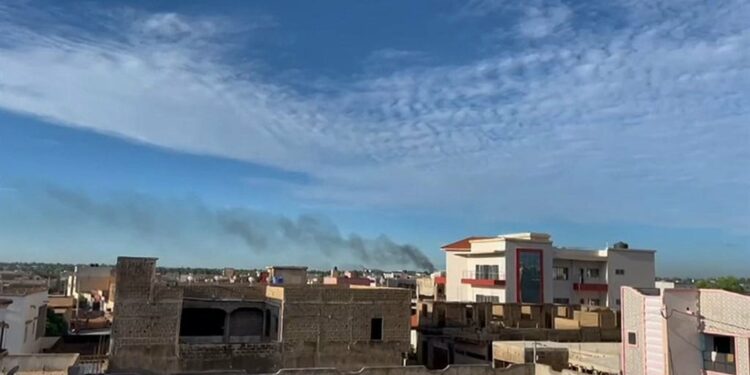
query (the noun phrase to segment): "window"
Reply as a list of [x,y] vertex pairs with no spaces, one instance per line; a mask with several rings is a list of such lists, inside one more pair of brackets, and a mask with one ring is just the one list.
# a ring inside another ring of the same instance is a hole
[[636,333],[634,332],[628,332],[628,336],[627,337],[629,346],[630,345],[637,345],[637,340]]
[[377,340],[382,340],[383,334],[383,319],[381,318],[372,318],[371,321],[371,332],[370,339],[374,341]]
[[499,265],[475,265],[475,279],[480,279],[499,280]]
[[499,303],[499,296],[494,296],[477,294],[476,297],[476,302],[484,302]]
[[585,304],[585,300],[582,298],[581,298],[579,303],[582,305]]
[[621,305],[621,301],[619,298],[615,300],[616,305],[619,306]]
[[587,277],[592,278],[599,278],[600,276],[600,270],[597,268],[588,268],[586,273]]
[[596,298],[593,298],[589,299],[589,305],[594,306],[600,306],[601,302],[600,299]]
[[734,337],[717,335],[703,334],[703,347],[704,345],[703,355],[704,369],[706,370],[732,374],[736,374],[736,368],[734,348]]
[[616,275],[623,275],[625,274],[625,270],[623,269],[616,269],[615,272]]
[[567,298],[554,298],[553,301],[553,303],[558,304],[569,304],[569,299]]
[[568,268],[566,267],[553,267],[553,279],[556,280],[568,280]]

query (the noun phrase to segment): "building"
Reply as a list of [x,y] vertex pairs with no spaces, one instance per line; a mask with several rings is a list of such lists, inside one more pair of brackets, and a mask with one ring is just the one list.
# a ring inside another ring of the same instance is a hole
[[253,285],[223,284],[182,284],[158,280],[155,274],[156,258],[119,257],[117,264],[117,292],[110,358],[110,370],[147,370],[159,373],[184,371],[243,370],[250,372],[269,372],[284,368],[313,367],[332,367],[349,370],[367,366],[399,366],[409,349],[410,291],[398,289],[366,287],[286,284],[271,285],[258,283]]
[[503,368],[513,364],[534,363],[548,365],[553,371],[560,371],[573,369],[581,372],[602,375],[620,375],[620,343],[585,342],[571,343],[565,343],[549,341],[495,341],[493,345],[493,365],[497,368]]
[[45,332],[47,311],[48,294],[46,286],[17,286],[12,285],[0,287],[0,298],[5,306],[0,312],[0,321],[4,322],[4,329],[0,346],[10,354],[23,354],[36,353],[41,350],[43,338]]
[[417,278],[416,281],[416,295],[419,300],[430,300],[441,301],[445,300],[445,290],[446,278],[444,274],[435,272],[429,276]]
[[272,266],[268,268],[268,273],[271,283],[275,284],[298,285],[307,283],[307,267],[287,266]]
[[74,297],[77,300],[82,298],[86,300],[89,305],[93,310],[102,311],[111,310],[114,302],[114,283],[115,279],[113,267],[94,264],[88,265],[79,265],[75,267],[73,274],[69,275],[66,290],[66,296]]
[[77,353],[57,353],[15,354],[0,353],[0,373],[4,374],[29,375],[74,375],[88,373],[83,371],[78,362],[79,356]]
[[623,374],[627,375],[734,374],[750,374],[750,296],[715,289],[645,289],[622,287],[622,294],[622,341],[621,356]]
[[441,247],[446,255],[446,296],[448,301],[457,301],[577,304],[607,307],[618,310],[620,303],[619,291],[621,286],[653,287],[655,278],[654,251],[629,249],[627,244],[619,243],[601,250],[585,250],[553,246],[550,235],[542,233],[521,233],[489,237],[469,237]]

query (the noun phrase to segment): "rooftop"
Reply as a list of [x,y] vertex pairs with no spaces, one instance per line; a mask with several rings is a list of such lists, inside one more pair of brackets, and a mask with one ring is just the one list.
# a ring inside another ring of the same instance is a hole
[[495,237],[479,236],[471,236],[461,240],[451,243],[445,245],[440,248],[446,251],[469,251],[471,248],[471,240],[489,239]]

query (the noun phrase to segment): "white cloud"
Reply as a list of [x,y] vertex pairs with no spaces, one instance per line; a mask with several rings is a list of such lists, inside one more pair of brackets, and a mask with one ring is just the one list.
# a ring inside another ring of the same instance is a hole
[[[166,43],[146,32],[128,36],[128,43],[52,38],[6,21],[1,27],[12,40],[24,40],[22,44],[0,46],[0,107],[176,150],[229,157],[307,173],[319,183],[297,190],[300,197],[337,203],[469,210],[491,215],[501,212],[516,219],[560,218],[577,221],[627,220],[660,225],[727,227],[746,231],[750,208],[750,177],[739,161],[748,160],[750,101],[745,93],[750,85],[750,27],[743,20],[750,19],[750,7],[739,2],[666,13],[656,18],[640,3],[628,4],[634,15],[627,27],[607,35],[580,32],[571,40],[494,55],[462,66],[405,67],[385,76],[372,74],[351,83],[327,83],[327,90],[306,95],[218,61],[210,43]],[[554,8],[531,12],[520,21],[520,32],[528,37],[542,37],[568,26],[570,10]],[[159,15],[133,23],[164,36],[192,33],[196,26],[180,16]],[[707,26],[716,22],[722,25],[715,32]]]
[[557,31],[569,20],[572,15],[572,11],[566,6],[560,3],[560,5],[549,7],[539,7],[531,6],[526,10],[525,18],[519,23],[519,32],[523,35],[530,38],[540,38],[545,37]]

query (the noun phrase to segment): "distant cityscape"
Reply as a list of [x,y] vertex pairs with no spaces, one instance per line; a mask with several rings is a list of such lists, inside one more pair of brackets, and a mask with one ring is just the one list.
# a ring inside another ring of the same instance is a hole
[[550,234],[529,232],[486,237],[467,237],[441,246],[446,258],[446,270],[431,272],[399,270],[313,270],[301,265],[270,266],[258,269],[165,267],[150,257],[118,257],[114,264],[0,263],[0,334],[2,371],[80,374],[125,373],[162,373],[236,371],[243,373],[284,373],[295,369],[312,374],[329,374],[329,368],[370,374],[393,373],[426,374],[441,368],[461,374],[650,374],[711,373],[746,374],[750,366],[750,357],[737,355],[748,350],[750,296],[747,277],[725,276],[709,279],[655,277],[655,249],[632,249],[623,241],[599,250],[555,246]]

